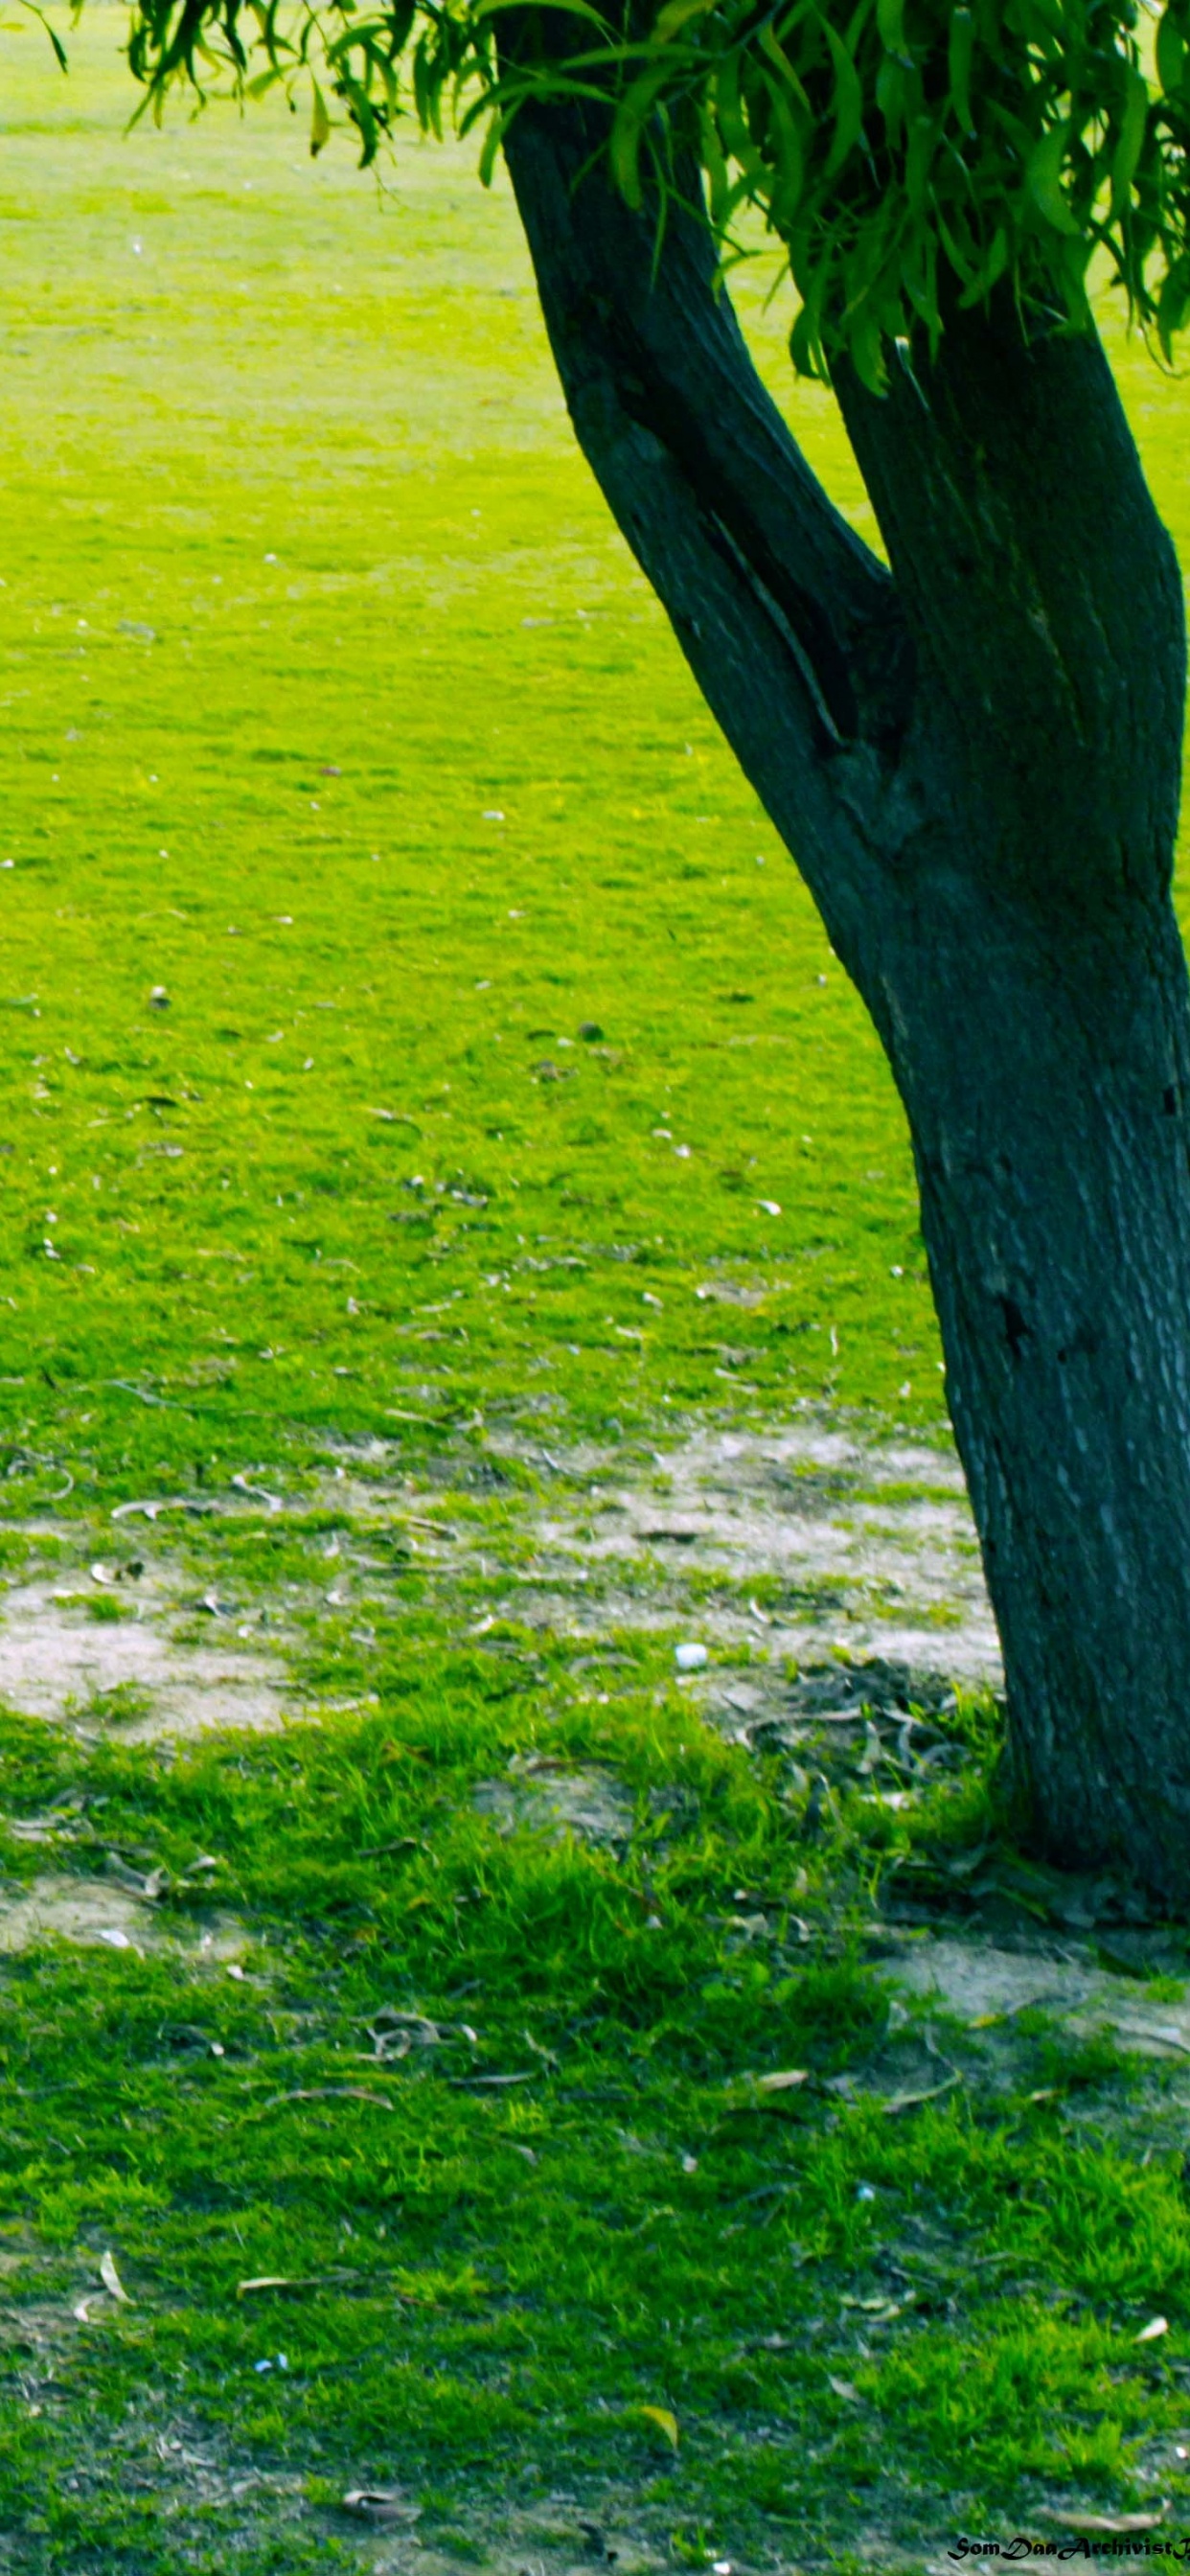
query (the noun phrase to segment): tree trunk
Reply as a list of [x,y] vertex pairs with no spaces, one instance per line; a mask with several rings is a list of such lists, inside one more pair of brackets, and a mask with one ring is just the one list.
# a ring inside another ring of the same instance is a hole
[[1157,520],[1103,353],[1094,341],[1022,342],[1015,316],[955,317],[937,367],[896,382],[882,405],[845,380],[842,405],[916,637],[929,825],[892,869],[887,900],[851,948],[850,965],[878,1024],[909,1119],[954,1424],[1004,1652],[1013,1765],[1038,1848],[1065,1866],[1117,1865],[1168,1903],[1190,1900],[1190,990],[1170,893],[1180,776],[1185,657],[1181,585],[1171,544]]
[[505,144],[553,347],[580,442],[732,745],[812,888],[835,948],[872,1012],[908,1115],[954,1420],[1005,1655],[1012,1759],[1037,1844],[1055,1862],[1126,1870],[1164,1904],[1190,1904],[1190,1395],[1190,990],[1170,897],[1185,681],[1181,583],[1098,342],[1053,336],[1026,347],[1013,310],[953,315],[937,362],[903,351],[882,401],[842,373],[840,404],[889,552],[887,572],[834,513],[751,369],[698,212],[671,208],[659,258],[653,223],[627,210],[596,162],[598,111],[536,104],[516,117]]
[[1060,1865],[1127,1867],[1166,1901],[1182,1901],[1190,1888],[1190,1197],[1187,1181],[1190,1033],[1184,960],[1171,914],[1153,916],[1128,944],[1055,941],[1034,923],[932,903],[928,943],[884,925],[882,1022],[911,1127],[927,1250],[947,1362],[947,1392],[1003,1646],[1016,1784],[1026,1795],[1035,1845]]

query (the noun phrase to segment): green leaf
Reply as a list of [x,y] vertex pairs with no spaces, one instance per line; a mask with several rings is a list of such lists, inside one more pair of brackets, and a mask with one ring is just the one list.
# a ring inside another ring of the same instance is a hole
[[761,196],[767,183],[766,164],[753,141],[740,93],[742,58],[738,52],[728,57],[716,75],[715,112],[725,153],[737,163],[749,190]]
[[613,123],[609,146],[609,159],[614,181],[628,204],[638,210],[644,201],[639,170],[639,158],[644,129],[669,74],[669,63],[663,62],[642,74],[633,82],[620,103]]
[[975,133],[971,102],[971,77],[974,57],[975,23],[972,10],[964,5],[952,10],[948,42],[948,72],[950,101],[960,127],[968,136]]
[[864,309],[852,322],[849,334],[849,354],[857,375],[866,389],[876,395],[883,394],[887,382],[883,351],[883,334],[878,317],[871,309]]
[[904,61],[906,57],[906,43],[904,22],[905,12],[905,0],[876,0],[876,16],[878,31],[886,52]]
[[827,19],[820,17],[819,21],[828,44],[835,73],[833,100],[835,112],[835,132],[823,174],[828,181],[836,175],[860,138],[863,119],[863,91],[856,65],[843,41]]
[[809,99],[782,46],[771,28],[766,26],[760,30],[758,42],[781,76],[783,83],[808,119],[812,114]]
[[[60,69],[65,74],[68,70],[68,58],[61,40],[49,22],[42,8],[36,4],[36,0],[23,0],[23,4],[41,25],[48,39]],[[77,9],[75,15],[77,21]]]
[[770,113],[770,147],[776,142],[771,199],[774,220],[780,229],[787,230],[792,222],[802,195],[804,180],[804,154],[796,120],[787,98],[776,81],[769,79],[767,83]]
[[498,113],[490,117],[485,134],[478,166],[478,175],[485,188],[490,186],[506,127],[506,119]]
[[1067,122],[1049,129],[1034,148],[1026,168],[1025,185],[1029,196],[1038,210],[1054,229],[1065,235],[1076,234],[1079,229],[1062,187],[1061,181],[1071,129]]
[[1113,211],[1118,212],[1126,205],[1144,144],[1147,128],[1149,100],[1146,82],[1138,69],[1130,64],[1126,73],[1126,101],[1120,132],[1111,166],[1111,194]]
[[968,308],[986,298],[1008,267],[1010,252],[1009,238],[1005,227],[999,226],[984,259],[966,287],[960,299],[961,307]]
[[1156,67],[1161,88],[1167,97],[1177,96],[1185,81],[1187,51],[1186,38],[1171,9],[1167,7],[1158,27],[1156,38]]
[[876,105],[884,121],[886,134],[890,146],[895,146],[901,134],[909,109],[911,93],[920,90],[920,83],[907,73],[903,64],[886,55],[877,70],[875,86]]
[[905,160],[905,194],[910,211],[915,215],[920,213],[924,205],[930,168],[939,138],[938,128],[929,116],[920,116],[914,120]]
[[716,0],[667,0],[657,19],[654,33],[657,41],[667,42],[694,18],[707,15],[716,4]]
[[318,83],[314,81],[310,148],[311,156],[316,158],[330,139],[331,122],[324,98]]

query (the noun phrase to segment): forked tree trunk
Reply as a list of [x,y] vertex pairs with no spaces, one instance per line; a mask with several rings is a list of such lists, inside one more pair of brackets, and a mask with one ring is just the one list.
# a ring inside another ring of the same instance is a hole
[[886,572],[832,509],[753,373],[698,215],[671,212],[658,259],[654,224],[625,208],[592,155],[601,138],[593,110],[554,106],[522,110],[505,144],[555,354],[578,436],[626,537],[663,601],[701,687],[815,895],[834,946],[873,1014],[909,1119],[954,1420],[1004,1650],[1012,1750],[1037,1845],[1057,1862],[1124,1867],[1164,1903],[1190,1903],[1190,992],[1170,895],[1185,691],[1181,584],[1098,343],[1050,336],[1025,347],[1014,312],[953,315],[938,362],[904,351],[883,401],[843,374],[839,399],[890,556]]

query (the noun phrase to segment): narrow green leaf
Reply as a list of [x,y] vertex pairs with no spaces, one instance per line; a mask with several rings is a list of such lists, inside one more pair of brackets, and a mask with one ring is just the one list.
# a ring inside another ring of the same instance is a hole
[[852,321],[849,333],[849,354],[857,375],[865,388],[877,396],[884,393],[887,381],[883,350],[883,336],[878,317],[869,309],[864,309]]
[[806,92],[787,55],[771,27],[766,26],[761,29],[758,40],[761,47],[780,75],[785,86],[808,120],[812,113]]
[[1067,236],[1077,233],[1079,228],[1071,210],[1061,184],[1070,132],[1069,124],[1064,123],[1049,129],[1034,148],[1025,171],[1025,186],[1033,204],[1055,230]]
[[[534,11],[548,8],[570,17],[580,17],[593,23],[610,38],[612,32],[608,21],[599,9],[589,4],[589,0],[530,0]],[[523,11],[527,0],[474,0],[474,5],[468,14],[477,21],[511,10]]]
[[505,117],[494,113],[489,119],[479,159],[478,172],[482,185],[486,188],[490,186],[501,146],[506,125]]
[[729,54],[716,69],[714,99],[716,119],[724,150],[728,156],[743,165],[752,153],[751,137],[743,114],[740,95],[741,65],[740,53],[736,50]]
[[986,255],[970,279],[960,299],[961,306],[968,308],[986,298],[1007,270],[1010,253],[1010,246],[1006,229],[1002,226],[997,229]]
[[715,5],[715,0],[668,0],[657,18],[654,34],[658,42],[667,42],[694,18],[707,15]]
[[1181,90],[1185,81],[1187,50],[1185,34],[1175,19],[1172,9],[1167,7],[1158,26],[1156,38],[1156,67],[1161,88],[1167,97],[1176,96]]
[[916,216],[921,213],[924,205],[928,178],[939,136],[938,129],[933,119],[927,116],[920,116],[914,120],[905,159],[905,195],[911,213]]
[[1113,211],[1118,212],[1126,205],[1143,147],[1147,128],[1149,100],[1146,82],[1138,69],[1130,64],[1126,72],[1126,104],[1111,169],[1111,194]]
[[878,32],[887,53],[901,59],[906,57],[905,19],[905,0],[876,0],[876,16]]
[[331,122],[324,98],[318,83],[314,81],[310,148],[311,156],[316,158],[330,139]]
[[835,73],[833,100],[835,115],[835,131],[825,167],[824,177],[829,180],[837,174],[861,135],[863,118],[863,92],[856,65],[842,40],[828,20],[820,16],[819,22],[828,44]]
[[[65,74],[68,70],[68,58],[62,42],[46,17],[42,8],[36,4],[36,0],[23,0],[23,4],[41,25],[48,39],[60,69]],[[74,14],[76,22],[78,12],[76,7]]]
[[664,62],[637,77],[617,107],[609,144],[609,159],[614,182],[629,205],[638,210],[644,200],[639,171],[639,158],[644,129],[660,92],[669,76],[669,64]]
[[774,167],[771,195],[772,217],[779,231],[786,232],[793,220],[801,198],[804,181],[804,156],[798,126],[789,102],[777,82],[771,79],[767,83],[770,113],[770,146]]
[[961,130],[968,135],[973,135],[975,130],[971,101],[971,80],[974,53],[975,23],[972,10],[964,5],[952,9],[948,45],[948,70],[950,101]]

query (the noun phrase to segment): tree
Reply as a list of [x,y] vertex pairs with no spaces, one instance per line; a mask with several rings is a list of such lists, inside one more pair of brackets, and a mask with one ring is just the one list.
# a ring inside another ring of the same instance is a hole
[[[731,745],[796,860],[885,1047],[909,1122],[954,1423],[1004,1647],[1013,1772],[1038,1846],[1058,1864],[1122,1866],[1167,1905],[1190,1900],[1190,1011],[1171,893],[1186,680],[1182,591],[1092,318],[1087,276],[1096,257],[1166,357],[1190,307],[1190,0],[1165,0],[1148,60],[1127,0],[665,0],[364,0],[283,17],[276,0],[137,0],[130,59],[157,111],[174,80],[312,93],[314,151],[330,137],[329,96],[346,108],[369,160],[402,113],[486,121],[485,170],[503,150],[528,239],[550,340],[579,442]],[[752,367],[724,283],[746,205],[784,248],[803,303],[791,343],[795,367],[831,377],[888,553],[887,570],[832,508]]]

